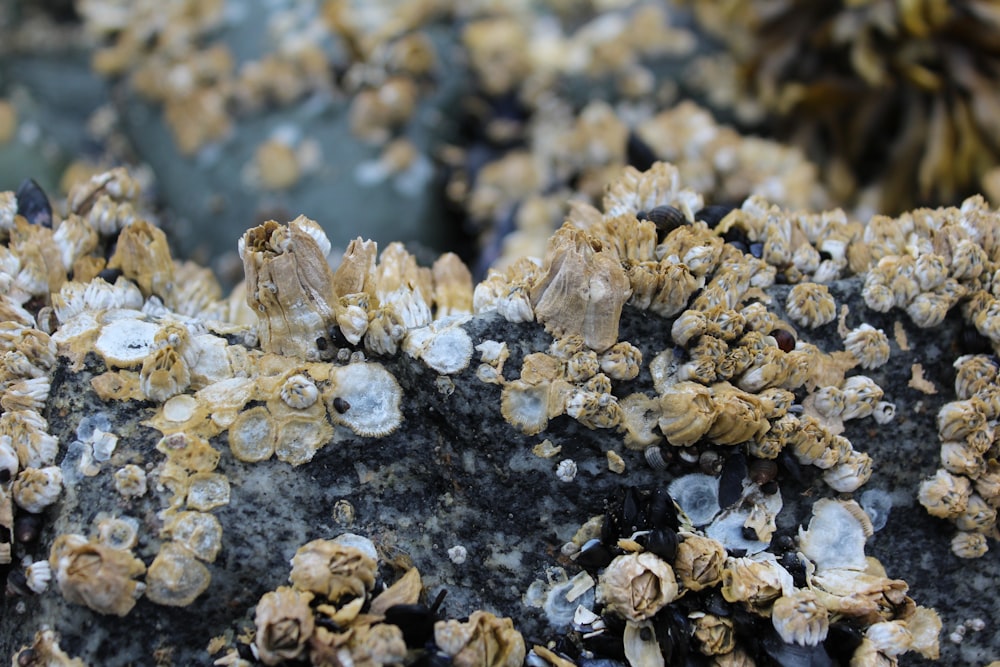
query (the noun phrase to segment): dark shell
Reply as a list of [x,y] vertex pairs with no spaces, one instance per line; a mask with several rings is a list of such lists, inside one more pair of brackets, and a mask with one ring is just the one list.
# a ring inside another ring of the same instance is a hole
[[645,212],[641,212],[637,217],[653,222],[656,227],[658,235],[658,239],[661,240],[672,231],[688,223],[687,219],[683,213],[678,209],[672,206],[666,205],[662,205]]
[[726,508],[741,500],[743,489],[743,481],[747,476],[747,464],[745,456],[740,452],[734,452],[728,456],[723,466],[719,484],[719,503],[721,508]]
[[794,350],[796,343],[795,336],[790,332],[784,329],[775,329],[768,334],[773,337],[782,351],[787,352]]
[[708,205],[699,210],[695,215],[696,220],[705,222],[709,227],[714,229],[734,208],[733,206],[716,204],[714,205]]
[[333,406],[339,414],[343,414],[347,412],[351,407],[349,402],[341,397],[335,397],[333,400]]
[[678,540],[677,534],[672,530],[664,528],[659,528],[650,532],[645,538],[645,546],[646,550],[651,552],[668,562],[673,562],[676,555]]
[[749,476],[752,481],[759,485],[764,485],[774,480],[778,473],[778,465],[776,461],[769,459],[754,459],[749,466]]
[[634,132],[629,132],[626,145],[626,157],[628,164],[634,167],[640,171],[648,171],[658,159],[651,147]]
[[575,560],[581,566],[590,571],[595,571],[603,568],[610,564],[614,557],[613,553],[599,539],[593,539],[585,543]]
[[32,179],[26,179],[21,184],[15,194],[17,202],[17,214],[27,219],[29,223],[51,228],[53,222],[51,205],[46,194],[36,181]]
[[26,513],[18,515],[14,522],[13,531],[13,535],[15,540],[21,543],[30,543],[36,541],[40,534],[42,526],[42,520],[39,515]]

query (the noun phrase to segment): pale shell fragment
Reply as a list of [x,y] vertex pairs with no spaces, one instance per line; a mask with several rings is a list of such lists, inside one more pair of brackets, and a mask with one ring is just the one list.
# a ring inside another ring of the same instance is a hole
[[189,605],[202,593],[207,589],[211,578],[210,572],[194,555],[188,548],[177,542],[170,541],[163,544],[146,573],[146,597],[156,604],[179,607]]
[[[403,417],[400,408],[402,394],[401,389],[394,376],[378,363],[353,363],[346,366],[333,368],[331,372],[332,387],[326,398],[330,417],[333,422],[346,426],[359,435],[367,437],[380,437],[393,432],[400,426]],[[351,406],[341,414],[332,404],[337,397]]]

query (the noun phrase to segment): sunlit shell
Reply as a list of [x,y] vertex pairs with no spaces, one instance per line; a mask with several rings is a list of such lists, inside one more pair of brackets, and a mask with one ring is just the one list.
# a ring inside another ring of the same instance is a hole
[[640,622],[627,620],[622,638],[625,657],[629,665],[642,665],[650,667],[665,667],[664,658],[652,622],[648,620]]
[[843,493],[848,493],[856,490],[870,479],[873,469],[873,464],[870,456],[866,453],[855,451],[851,451],[846,458],[842,458],[840,462],[825,471],[823,475],[824,482],[834,490]]
[[799,547],[803,554],[815,564],[818,570],[831,569],[865,570],[866,565],[864,546],[868,538],[873,532],[871,521],[856,502],[822,499],[814,503],[812,516],[807,529],[799,529]]
[[211,578],[210,572],[187,547],[177,542],[171,541],[163,544],[146,573],[146,597],[156,604],[179,607],[190,605],[197,597],[207,589]]
[[64,534],[57,537],[51,547],[49,562],[59,589],[65,599],[71,603],[85,605],[101,614],[124,616],[130,612],[143,591],[143,584],[133,579],[147,571],[142,562],[126,550],[120,550],[86,540],[82,535]]

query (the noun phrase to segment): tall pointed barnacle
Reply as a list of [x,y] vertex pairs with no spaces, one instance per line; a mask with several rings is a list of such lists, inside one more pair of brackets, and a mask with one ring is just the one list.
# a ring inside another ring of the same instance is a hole
[[867,369],[873,369],[883,365],[888,361],[890,354],[889,339],[881,329],[876,329],[867,323],[863,323],[848,333],[844,340],[845,349],[857,359],[861,367]]
[[565,223],[550,240],[541,274],[531,288],[531,301],[536,317],[556,338],[567,334],[580,334],[590,349],[602,352],[617,342],[619,321],[623,306],[630,295],[628,279],[619,261],[613,254],[592,246],[590,236]]
[[272,220],[246,232],[240,241],[240,251],[246,276],[248,304],[258,315],[258,333],[263,351],[313,360],[329,357],[334,351],[329,331],[337,322],[337,295],[333,288],[333,275],[320,245],[304,226],[293,221],[286,226]]
[[133,578],[146,572],[145,566],[127,550],[115,549],[105,545],[89,541],[81,535],[64,534],[57,537],[51,547],[49,562],[61,593],[70,603],[85,605],[99,613],[123,616],[129,613],[143,592],[144,586]]
[[789,293],[785,306],[788,314],[796,323],[809,328],[815,328],[831,322],[836,316],[836,304],[827,287],[816,283],[803,283],[793,287]]
[[[331,384],[325,391],[325,399],[331,421],[347,427],[357,434],[366,437],[379,437],[390,434],[398,428],[403,418],[400,408],[402,392],[396,378],[379,363],[352,363],[345,366],[331,368]],[[336,408],[338,404],[350,406],[342,412]]]
[[424,326],[432,322],[431,305],[433,301],[433,277],[431,269],[418,266],[415,257],[409,253],[401,243],[395,242],[389,244],[382,252],[375,270],[375,293],[381,305],[393,307],[407,329]]
[[692,445],[702,438],[712,427],[720,413],[713,399],[712,390],[697,382],[681,381],[670,386],[660,397],[660,409],[659,426],[664,435],[672,445],[683,447]]
[[147,221],[139,220],[124,228],[119,234],[116,250],[108,262],[108,268],[121,270],[126,278],[136,283],[145,297],[152,295],[160,296],[168,306],[173,303],[174,278],[174,268],[165,233]]
[[337,313],[337,323],[346,339],[353,344],[357,344],[368,329],[369,309],[373,304],[375,285],[375,272],[377,245],[374,241],[363,240],[359,237],[350,242],[333,277],[333,293],[340,295],[340,308]]
[[472,313],[473,291],[473,285],[472,276],[468,268],[455,253],[443,253],[434,263],[431,268],[434,284],[434,306],[436,319],[457,315],[467,315]]

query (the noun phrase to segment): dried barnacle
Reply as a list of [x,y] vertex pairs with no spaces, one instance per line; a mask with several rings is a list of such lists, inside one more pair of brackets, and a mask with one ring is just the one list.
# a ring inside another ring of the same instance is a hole
[[996,361],[987,355],[964,355],[955,360],[953,366],[956,370],[955,389],[958,399],[965,400],[994,385],[1000,370]]
[[589,348],[601,353],[617,342],[619,321],[622,308],[630,295],[628,279],[619,261],[612,253],[595,250],[587,233],[566,224],[552,237],[546,252],[545,262],[538,280],[530,287],[531,302],[536,318],[557,338],[569,334],[581,335]]
[[876,329],[868,324],[864,323],[848,333],[844,340],[845,349],[855,357],[864,369],[873,369],[883,365],[888,361],[890,354],[890,348],[888,338],[881,329]]
[[147,489],[146,475],[143,469],[133,464],[127,464],[115,472],[114,477],[115,487],[119,494],[126,498],[137,498],[143,496]]
[[47,560],[37,561],[28,566],[25,571],[27,587],[36,594],[41,594],[47,589],[52,577],[52,573],[51,566],[48,561]]
[[146,597],[156,604],[181,607],[189,605],[202,593],[207,589],[211,578],[209,571],[187,547],[179,542],[171,541],[163,544],[146,573]]
[[433,370],[442,375],[451,375],[459,372],[467,367],[472,355],[473,349],[472,339],[461,325],[468,318],[457,316],[435,320],[428,326],[410,329],[404,341],[403,348],[409,355],[420,359]]
[[670,443],[676,446],[690,446],[706,435],[713,426],[720,412],[713,398],[713,391],[703,385],[693,382],[683,381],[669,386],[660,398],[660,408],[659,427]]
[[954,475],[944,470],[938,470],[934,476],[925,480],[920,484],[918,496],[919,501],[931,515],[943,518],[955,519],[966,510],[971,494],[971,483],[967,477]]
[[673,570],[670,565],[651,552],[628,554],[616,557],[601,574],[597,588],[597,598],[611,610],[626,619],[635,622],[647,619],[678,597],[679,591]]
[[481,610],[475,610],[464,623],[455,620],[437,621],[434,625],[434,642],[445,654],[451,657],[451,662],[457,667],[519,667],[526,657],[526,648],[523,637],[513,626],[510,618],[500,618]]
[[120,550],[89,541],[81,535],[63,534],[57,537],[51,547],[49,562],[61,593],[70,603],[86,605],[98,613],[125,616],[134,606],[137,598],[142,595],[143,585],[133,579],[147,571],[143,563],[125,550]]
[[138,520],[129,517],[98,516],[96,527],[98,542],[114,549],[127,550],[134,548],[138,541]]
[[661,440],[662,436],[657,432],[660,409],[658,398],[637,392],[617,401],[622,413],[622,421],[621,428],[625,431],[624,443],[630,449],[642,449]]
[[191,380],[191,374],[187,363],[184,359],[172,345],[167,345],[155,351],[145,358],[139,375],[140,381],[140,387],[148,399],[157,402],[163,402],[175,395],[182,393],[189,388]]
[[693,637],[697,643],[699,651],[705,656],[724,655],[735,649],[735,636],[733,623],[730,619],[699,611],[688,613],[688,619],[692,621]]
[[19,507],[28,512],[38,513],[57,501],[62,490],[63,476],[59,467],[52,466],[41,468],[25,468],[18,475],[11,488],[12,497]]
[[721,591],[724,598],[730,602],[746,602],[751,608],[765,610],[777,599],[793,590],[792,576],[775,560],[773,555],[764,552],[757,558],[739,558],[727,557],[721,573],[722,586]]
[[980,558],[988,552],[988,547],[986,534],[958,531],[952,539],[950,545],[953,554],[959,558],[970,559]]
[[823,475],[824,482],[834,490],[843,493],[848,493],[856,490],[870,479],[873,469],[871,457],[866,453],[853,450],[846,456],[840,459],[838,463],[825,471]]
[[707,332],[709,328],[709,321],[705,313],[700,310],[690,309],[685,311],[678,317],[674,321],[671,328],[671,336],[674,343],[681,346],[685,346],[691,341],[701,336]]
[[988,534],[996,529],[997,510],[989,505],[983,498],[975,493],[971,493],[965,510],[954,519],[955,526],[962,531],[977,532]]
[[186,511],[175,514],[166,524],[163,530],[165,534],[185,547],[197,558],[208,563],[214,562],[222,546],[222,530],[221,525],[215,516],[209,513],[192,511]]
[[473,283],[470,271],[455,253],[444,253],[434,262],[432,269],[434,284],[434,295],[435,319],[458,315],[467,315],[473,313]]
[[531,385],[521,380],[505,383],[501,395],[501,413],[505,421],[517,428],[527,435],[537,434],[546,428],[550,416],[549,401],[550,392],[548,384]]
[[962,440],[974,433],[982,430],[986,424],[986,415],[987,405],[979,398],[974,395],[971,399],[949,402],[942,406],[938,413],[937,420],[939,434],[942,440],[947,441]]
[[280,397],[285,404],[294,409],[299,409],[303,410],[310,407],[315,404],[319,397],[319,391],[313,381],[308,377],[302,374],[296,374],[287,378],[280,388]]
[[722,568],[726,558],[726,551],[723,545],[716,540],[694,533],[681,533],[682,540],[678,543],[673,569],[682,587],[686,590],[697,591],[714,586],[722,580]]
[[377,563],[360,550],[334,541],[319,539],[310,542],[298,549],[291,561],[292,569],[289,580],[296,589],[311,592],[323,596],[332,601],[336,601],[346,595],[354,597],[363,597],[374,585],[377,568]]
[[834,320],[836,316],[836,304],[827,287],[816,283],[801,283],[790,290],[785,306],[788,314],[796,323],[809,328],[815,328],[826,324]]
[[[396,431],[402,421],[400,406],[402,392],[394,376],[378,363],[352,363],[345,366],[331,368],[331,385],[324,393],[331,421],[347,427],[357,434],[366,437],[380,437]],[[346,402],[351,408],[344,412],[337,410],[334,401],[338,398]]]
[[763,409],[762,403],[755,395],[740,390],[727,383],[717,383],[711,387],[712,402],[718,415],[705,435],[715,444],[731,445],[758,438],[769,430],[770,426]]
[[187,484],[186,503],[189,508],[200,511],[207,511],[229,503],[230,495],[230,487],[228,478],[222,474],[206,472],[197,472],[188,477]]
[[771,619],[775,629],[784,642],[791,644],[797,644],[801,646],[816,646],[826,639],[829,628],[829,615],[827,609],[823,607],[815,593],[808,589],[797,589],[792,592],[776,600],[772,609]]
[[965,441],[949,441],[941,443],[940,456],[943,468],[949,472],[959,475],[964,475],[973,479],[977,478],[986,471],[987,463],[982,453]]
[[49,396],[52,381],[46,376],[35,378],[16,380],[7,384],[0,400],[0,406],[3,410],[8,412],[20,410],[27,410],[38,411],[43,409]]
[[59,645],[59,635],[51,629],[45,627],[40,631],[35,633],[31,646],[24,646],[12,656],[12,665],[18,667],[87,667],[86,663],[78,658],[71,658]]
[[672,263],[665,258],[659,265],[660,282],[661,286],[649,305],[649,310],[663,317],[671,317],[686,309],[691,298],[697,290],[703,283],[703,279],[696,278],[688,267],[681,263]]
[[337,296],[333,289],[333,275],[321,246],[314,237],[311,221],[301,216],[286,225],[271,221],[247,231],[240,241],[240,252],[246,275],[248,306],[257,314],[260,345],[265,351],[316,361],[333,353],[334,347],[329,331],[337,322]]
[[294,660],[303,654],[315,628],[313,613],[309,605],[313,598],[312,593],[297,591],[288,587],[280,587],[275,591],[265,593],[258,602],[255,609],[255,623],[256,631],[254,642],[259,659],[266,665],[277,665],[287,660]]
[[624,341],[615,344],[600,356],[600,369],[614,380],[630,380],[636,378],[640,369],[642,358],[640,350],[630,343]]

